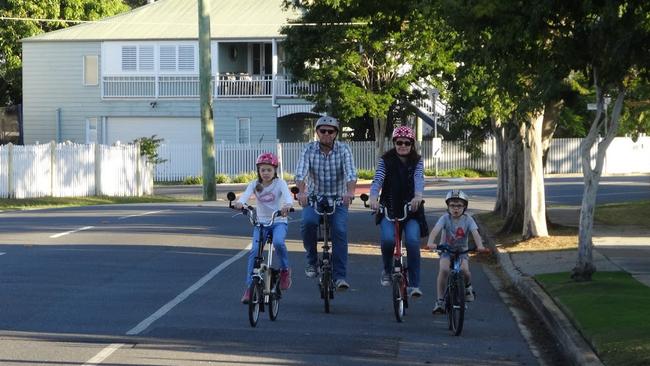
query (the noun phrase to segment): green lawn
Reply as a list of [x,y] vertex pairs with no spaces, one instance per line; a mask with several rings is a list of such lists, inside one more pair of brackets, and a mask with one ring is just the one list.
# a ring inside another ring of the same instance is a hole
[[611,204],[606,204],[597,206],[595,212],[595,222],[598,223],[610,225],[634,225],[646,227],[650,227],[650,201],[637,201],[635,202],[630,202]]
[[103,204],[149,203],[171,202],[186,201],[192,201],[194,200],[180,199],[175,197],[159,196],[125,197],[112,197],[102,196],[96,197],[47,197],[27,199],[0,199],[0,211],[9,210],[19,210],[60,207],[98,205]]
[[570,279],[569,272],[537,275],[536,278],[572,320],[594,347],[602,361],[609,366],[633,366],[650,365],[650,288],[642,284],[625,272],[596,272],[591,282],[576,282]]

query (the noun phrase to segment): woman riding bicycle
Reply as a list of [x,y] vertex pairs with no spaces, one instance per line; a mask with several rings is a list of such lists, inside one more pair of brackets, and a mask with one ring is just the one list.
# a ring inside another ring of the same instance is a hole
[[245,305],[250,299],[250,285],[252,281],[253,268],[259,245],[270,230],[273,235],[273,244],[280,262],[280,289],[285,290],[291,286],[291,273],[288,261],[288,254],[285,242],[287,231],[287,215],[293,203],[293,199],[286,182],[277,177],[278,159],[273,153],[261,153],[256,161],[258,179],[250,183],[244,192],[234,204],[234,208],[241,209],[253,193],[257,202],[256,213],[259,222],[269,222],[274,212],[281,210],[283,216],[275,218],[273,225],[265,228],[263,237],[259,237],[259,231],[255,227],[253,231],[252,247],[249,252],[246,280],[246,287],[241,300]]
[[[408,290],[408,295],[414,297],[421,297],[423,292],[419,289],[420,271],[420,238],[427,235],[428,229],[423,206],[421,205],[424,186],[423,162],[415,147],[415,136],[413,130],[406,126],[400,126],[394,129],[392,136],[394,147],[383,155],[379,161],[370,189],[370,207],[376,212],[380,204],[385,207],[390,217],[402,217],[404,204],[410,203],[410,213],[403,225],[407,251],[409,280],[411,286]],[[394,234],[394,224],[378,213],[376,220],[381,229],[381,247],[383,263],[383,270],[381,276],[381,286],[391,286],[393,268]]]
[[[440,242],[447,245],[454,250],[465,251],[468,249],[468,234],[471,232],[478,251],[482,252],[488,250],[483,246],[481,237],[478,231],[478,227],[473,218],[465,213],[469,202],[468,196],[463,192],[459,190],[451,190],[446,194],[445,201],[448,213],[441,216],[432,230],[428,238],[427,245],[431,250],[436,248],[434,241],[438,234],[442,232]],[[450,266],[450,254],[446,252],[440,254],[439,267],[439,271],[437,281],[437,293],[438,297],[433,309],[433,313],[444,313],[444,302],[443,298]],[[461,268],[465,278],[465,301],[470,302],[474,300],[474,294],[471,282],[471,274],[469,268],[469,257],[466,253],[461,255],[462,261]]]

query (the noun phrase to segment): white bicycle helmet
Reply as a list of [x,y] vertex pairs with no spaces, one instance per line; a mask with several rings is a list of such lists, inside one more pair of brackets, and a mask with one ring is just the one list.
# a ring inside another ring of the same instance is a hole
[[339,122],[336,118],[328,116],[321,116],[317,121],[315,127],[317,129],[321,126],[327,126],[334,127],[338,133],[340,130],[339,126]]
[[464,202],[465,206],[465,210],[468,206],[469,200],[468,196],[462,191],[460,190],[451,190],[446,194],[445,201],[446,204],[449,205],[449,201],[453,199],[458,199]]

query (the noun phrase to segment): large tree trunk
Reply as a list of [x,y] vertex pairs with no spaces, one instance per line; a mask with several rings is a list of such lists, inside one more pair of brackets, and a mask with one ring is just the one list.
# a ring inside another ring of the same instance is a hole
[[[560,100],[558,101],[550,101],[546,103],[544,111],[544,120],[542,130],[543,161],[544,170],[547,165],[548,152],[549,152],[553,136],[558,124],[559,114],[564,102],[565,101]],[[553,224],[550,219],[547,210],[546,215],[547,226],[552,227]]]
[[[596,86],[597,106],[596,116],[588,134],[580,144],[582,167],[585,184],[580,215],[577,265],[573,268],[571,277],[578,281],[589,281],[596,269],[593,263],[593,244],[592,240],[594,212],[599,181],[601,177],[606,151],[617,132],[626,89],[621,85],[614,105],[611,116],[608,120],[604,104],[604,99],[601,88],[598,84],[597,74],[594,70],[594,77]],[[597,150],[595,166],[592,170],[591,159],[591,150],[597,142],[599,135],[603,129],[607,131],[604,138],[597,144]]]
[[375,159],[378,161],[383,154],[385,150],[385,140],[387,125],[387,120],[384,118],[373,118],[373,123],[375,135]]
[[543,151],[542,140],[543,112],[530,116],[530,120],[525,130],[524,158],[525,174],[525,199],[522,236],[525,239],[532,237],[544,237],[548,236],[548,232],[546,224],[545,194],[544,187],[543,164],[542,159]]
[[523,225],[524,201],[524,170],[523,147],[523,141],[521,131],[519,127],[516,123],[512,122],[507,125],[506,134],[507,153],[506,154],[506,169],[507,173],[506,184],[506,201],[507,205],[504,223],[499,233],[504,233],[521,232]]
[[505,129],[503,126],[501,121],[492,116],[491,121],[492,128],[496,143],[496,162],[497,184],[496,203],[495,201],[494,212],[501,217],[505,217],[507,209],[507,176],[508,178],[507,149],[508,146],[505,141]]

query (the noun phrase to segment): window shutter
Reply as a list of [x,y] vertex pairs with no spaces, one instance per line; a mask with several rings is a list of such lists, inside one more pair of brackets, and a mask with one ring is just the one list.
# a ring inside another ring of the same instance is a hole
[[146,70],[150,71],[154,69],[154,50],[153,46],[141,46],[139,49],[139,70],[143,71]]
[[176,46],[160,46],[160,71],[176,71]]
[[195,71],[195,61],[194,46],[190,45],[180,45],[179,48],[179,55],[178,60],[179,58],[178,67],[179,71]]
[[135,46],[122,46],[122,71],[137,71],[137,66],[136,61],[137,57],[136,53],[137,47]]

